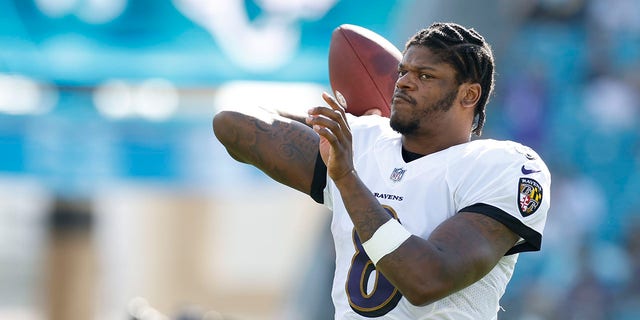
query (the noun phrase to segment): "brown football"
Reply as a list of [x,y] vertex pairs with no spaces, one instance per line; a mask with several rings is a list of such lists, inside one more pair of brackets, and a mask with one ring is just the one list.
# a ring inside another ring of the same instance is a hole
[[347,104],[346,112],[359,116],[369,109],[376,108],[381,110],[383,116],[389,117],[391,110],[390,106],[397,76],[398,65],[402,57],[400,50],[382,36],[366,28],[349,24],[343,24],[336,28],[332,34],[329,50],[329,79],[334,96],[338,96],[337,92],[343,95]]

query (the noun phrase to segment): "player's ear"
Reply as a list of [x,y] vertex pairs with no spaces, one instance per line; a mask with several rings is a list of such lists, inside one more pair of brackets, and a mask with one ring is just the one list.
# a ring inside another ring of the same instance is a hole
[[479,83],[463,83],[460,87],[459,93],[461,97],[461,105],[464,107],[469,107],[475,109],[475,107],[480,98],[481,93],[482,89]]

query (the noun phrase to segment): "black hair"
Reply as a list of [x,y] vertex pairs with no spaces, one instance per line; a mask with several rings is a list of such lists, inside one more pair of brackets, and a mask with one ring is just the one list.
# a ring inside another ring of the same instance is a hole
[[439,22],[419,31],[409,39],[405,46],[405,51],[412,45],[421,45],[430,49],[441,59],[452,66],[456,71],[456,81],[460,84],[469,82],[481,84],[481,94],[474,111],[474,124],[473,132],[480,137],[485,121],[486,115],[485,108],[493,91],[494,83],[494,71],[495,65],[491,47],[480,34],[473,29],[469,29],[454,23],[443,23]]

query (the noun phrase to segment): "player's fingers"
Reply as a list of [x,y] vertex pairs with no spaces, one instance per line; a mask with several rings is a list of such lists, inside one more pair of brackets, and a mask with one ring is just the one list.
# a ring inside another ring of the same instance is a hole
[[328,125],[328,122],[324,121],[327,120],[334,122],[339,128],[333,130],[338,130],[342,131],[342,135],[346,137],[351,137],[350,129],[346,120],[346,116],[338,110],[328,108],[323,106],[319,106],[309,109],[308,113],[309,117],[306,118],[307,125],[313,125],[315,119],[323,119],[321,124],[316,122],[314,124]]
[[339,122],[327,117],[320,115],[314,115],[316,116],[311,116],[307,118],[307,124],[313,127],[320,127],[325,128],[333,133],[337,138],[341,140],[347,137],[351,137],[344,135],[350,131],[346,130],[342,130],[342,127]]
[[[346,124],[346,118],[345,113],[346,103],[345,101],[345,105],[343,105],[335,98],[326,92],[322,92],[322,97],[326,103],[330,106],[332,110],[334,110],[336,115],[338,114],[341,116],[338,118],[334,118],[334,120],[338,121],[342,121]],[[340,92],[335,91],[340,95],[341,96]]]
[[352,156],[351,153],[350,144],[344,145],[339,138],[335,136],[334,132],[325,127],[317,125],[312,127],[314,131],[318,133],[322,142],[323,139],[329,143],[330,147],[333,151],[334,160],[337,160],[338,162],[350,160]]
[[346,123],[343,116],[339,111],[323,106],[317,106],[319,107],[314,107],[308,110],[309,119],[310,118],[323,117],[335,122],[341,125]]
[[340,146],[338,138],[335,135],[329,128],[318,125],[312,125],[312,129],[317,133],[323,138],[327,140],[333,150],[340,150]]
[[346,101],[340,92],[336,91],[337,99],[332,96],[326,92],[323,92],[322,97],[328,105],[340,115],[340,119],[333,119],[340,122],[348,128],[348,124],[346,120],[346,111],[345,113],[346,105]]
[[337,110],[338,110],[344,113],[344,112],[346,108],[346,100],[342,94],[340,92],[336,91],[336,95],[340,98],[337,99],[330,95],[329,93],[325,92],[322,93],[322,97],[332,109]]

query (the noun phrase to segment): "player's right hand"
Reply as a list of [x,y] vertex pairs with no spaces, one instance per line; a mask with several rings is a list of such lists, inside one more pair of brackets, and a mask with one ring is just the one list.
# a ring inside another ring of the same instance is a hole
[[316,107],[309,110],[309,116],[306,121],[320,137],[319,148],[321,156],[327,168],[329,176],[335,181],[354,170],[353,162],[351,130],[346,120],[345,107],[339,103],[334,97],[325,92],[322,96],[330,108],[326,107]]

